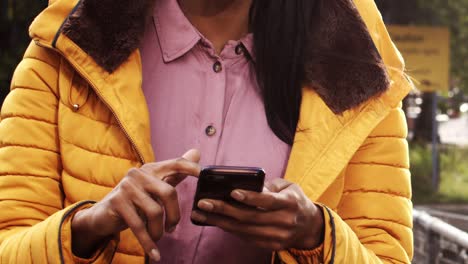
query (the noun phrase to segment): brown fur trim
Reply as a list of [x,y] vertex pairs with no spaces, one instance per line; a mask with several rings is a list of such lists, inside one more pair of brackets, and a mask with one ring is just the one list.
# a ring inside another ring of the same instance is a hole
[[102,67],[109,72],[112,72],[122,64],[138,46],[143,36],[146,23],[153,10],[154,0],[81,0],[76,9],[69,17],[63,27],[63,33],[72,40],[86,52]]
[[[389,79],[382,60],[359,13],[352,0],[319,0],[313,16],[313,29],[310,34],[311,44],[306,56],[306,80],[335,113],[342,113],[385,91],[389,85]],[[120,66],[139,45],[144,33],[144,27],[153,9],[154,0],[81,0],[76,9],[64,24],[63,32],[93,58],[101,66],[108,72],[112,72]]]
[[385,66],[363,21],[352,0],[319,0],[313,16],[313,29],[310,36],[311,42],[310,48],[307,52],[306,67],[306,80],[335,113],[341,113],[362,103],[372,97],[380,94],[388,88],[390,83]]

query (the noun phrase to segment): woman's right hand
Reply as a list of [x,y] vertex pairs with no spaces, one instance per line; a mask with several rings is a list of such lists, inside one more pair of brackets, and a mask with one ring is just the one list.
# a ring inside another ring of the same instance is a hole
[[180,214],[177,193],[174,187],[189,175],[198,176],[201,169],[199,165],[200,153],[196,150],[190,150],[178,159],[146,164],[139,168],[133,168],[110,193],[92,207],[78,212],[72,219],[72,247],[75,255],[81,257],[90,257],[97,248],[111,236],[115,235],[126,229],[130,228],[148,255],[157,262],[161,258],[155,242],[159,240],[165,231],[170,232],[174,230],[180,219]]

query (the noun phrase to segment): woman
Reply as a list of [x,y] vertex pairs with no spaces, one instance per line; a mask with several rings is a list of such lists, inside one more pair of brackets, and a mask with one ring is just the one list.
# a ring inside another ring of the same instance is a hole
[[[35,20],[29,30],[33,41],[15,73],[11,91],[2,110],[0,129],[0,255],[2,263],[142,263],[145,256],[163,263],[281,263],[409,263],[412,256],[411,210],[405,119],[399,104],[411,87],[404,76],[401,57],[393,45],[372,0],[288,0],[280,1],[258,0],[143,0],[137,1],[117,0],[54,0]],[[232,193],[232,198],[252,207],[236,207],[219,201],[203,200],[199,202],[200,211],[191,211],[194,190],[201,165],[235,165],[264,167],[268,174],[264,191],[260,194],[237,190]],[[215,226],[202,228],[190,224],[191,219]]]

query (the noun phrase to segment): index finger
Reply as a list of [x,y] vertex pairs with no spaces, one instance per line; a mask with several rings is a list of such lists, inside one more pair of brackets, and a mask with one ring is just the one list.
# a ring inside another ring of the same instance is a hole
[[[196,163],[197,163],[198,169],[197,167],[197,173],[195,174],[188,174],[195,177],[198,177],[201,170],[201,168],[199,164],[198,163],[200,160],[200,153],[197,149],[192,149],[188,151],[182,156],[183,159]],[[178,173],[178,174],[166,176],[166,177],[162,179],[164,181],[173,186],[176,186],[185,179],[188,175],[183,175],[185,174]]]
[[151,175],[156,177],[161,180],[169,176],[177,174],[198,176],[201,170],[201,166],[197,163],[187,160],[183,158],[178,158],[176,159],[163,161],[155,163],[148,163],[141,167],[141,171],[142,170]]
[[270,211],[283,209],[289,207],[290,205],[288,201],[283,195],[265,190],[261,193],[243,190],[235,190],[231,193],[231,197],[240,202],[246,205]]
[[181,182],[188,176],[192,176],[197,177],[199,176],[201,170],[201,166],[197,163],[187,160],[184,158],[180,158],[170,162],[166,165],[169,171],[164,175],[160,179],[172,185],[172,186],[176,186]]
[[192,156],[194,154],[190,154],[187,158],[182,157],[175,159],[163,161],[155,163],[148,163],[141,167],[142,170],[148,173],[157,177],[161,180],[163,180],[171,176],[175,177],[179,182],[183,180],[188,175],[196,176],[197,178],[201,170],[201,166],[196,162],[197,158]]
[[182,158],[184,158],[190,161],[197,163],[200,161],[201,156],[200,152],[196,149],[192,149],[186,152],[186,153],[182,155]]

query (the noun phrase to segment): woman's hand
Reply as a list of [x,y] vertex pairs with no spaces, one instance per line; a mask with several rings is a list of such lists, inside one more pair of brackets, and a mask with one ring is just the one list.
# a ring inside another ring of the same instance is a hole
[[194,211],[191,218],[197,221],[216,226],[226,231],[234,234],[260,247],[276,251],[290,248],[303,249],[314,249],[322,243],[324,234],[324,219],[322,210],[309,200],[298,186],[281,179],[265,184],[264,192],[260,193],[238,190],[233,191],[231,196],[238,201],[249,206],[241,208],[218,200],[202,200],[197,204],[202,211]]
[[169,232],[174,230],[180,219],[180,214],[177,193],[174,187],[189,175],[198,176],[200,172],[199,160],[201,155],[195,150],[191,150],[178,159],[146,164],[140,168],[132,168],[116,187],[102,200],[90,208],[77,213],[72,220],[72,243],[73,251],[77,256],[90,257],[99,245],[109,237],[117,234],[126,229],[130,228],[146,252],[153,259],[159,262],[160,254],[155,244],[162,236],[164,231]]

